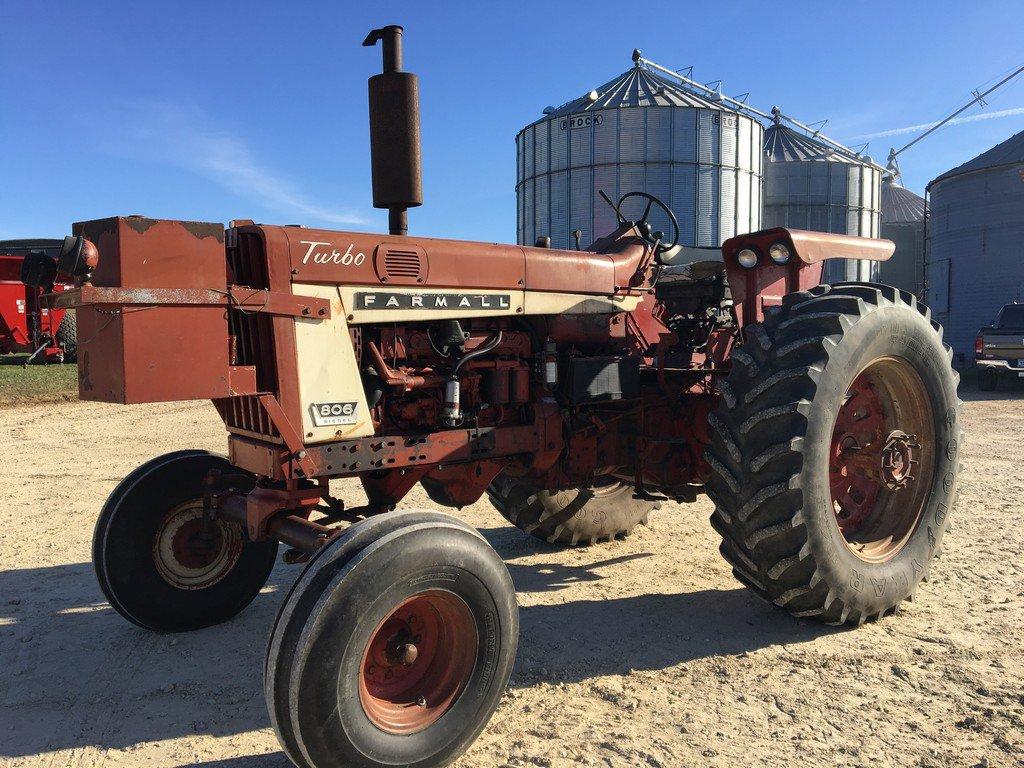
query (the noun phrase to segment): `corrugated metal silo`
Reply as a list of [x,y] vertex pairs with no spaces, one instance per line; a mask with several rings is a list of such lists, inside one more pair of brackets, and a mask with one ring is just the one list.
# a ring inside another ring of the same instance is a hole
[[[616,227],[615,214],[600,198],[597,190],[603,190],[614,200],[628,191],[645,191],[664,200],[679,217],[681,245],[716,246],[736,234],[759,230],[761,221],[762,155],[763,128],[759,122],[641,66],[638,52],[634,53],[635,66],[597,89],[558,108],[546,110],[543,118],[527,126],[517,136],[517,239],[520,244],[533,244],[538,236],[550,236],[554,248],[574,247],[572,232],[579,228],[583,247]],[[670,236],[668,220],[655,209],[651,223]],[[626,216],[637,215],[644,205],[636,199],[627,203]]]
[[[780,123],[776,117],[776,122],[765,131],[765,164],[764,227],[784,226],[791,228],[877,238],[879,234],[881,194],[881,170],[870,161],[847,155],[828,145]],[[822,280],[827,283],[848,280],[875,280],[877,275],[877,264],[869,261],[834,260],[827,263]]]
[[964,164],[939,176],[928,185],[930,197],[926,271],[927,302],[945,329],[947,342],[953,346],[959,363],[969,362],[973,353],[973,341],[979,329],[990,324],[1001,306],[1007,303],[1024,300],[1024,131]]
[[924,271],[925,203],[923,198],[902,186],[893,173],[886,173],[883,179],[881,190],[881,213],[880,236],[895,243],[896,249],[891,259],[879,265],[879,281],[923,297]]

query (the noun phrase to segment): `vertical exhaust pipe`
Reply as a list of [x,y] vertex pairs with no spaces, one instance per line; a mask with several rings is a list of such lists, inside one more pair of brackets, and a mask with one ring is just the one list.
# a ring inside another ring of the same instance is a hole
[[418,79],[415,74],[402,71],[403,63],[402,44],[403,28],[395,24],[372,30],[363,42],[364,46],[373,47],[379,40],[382,44],[383,72],[368,79],[371,163],[374,207],[389,209],[389,230],[390,234],[405,235],[408,231],[408,208],[423,205],[419,113]]

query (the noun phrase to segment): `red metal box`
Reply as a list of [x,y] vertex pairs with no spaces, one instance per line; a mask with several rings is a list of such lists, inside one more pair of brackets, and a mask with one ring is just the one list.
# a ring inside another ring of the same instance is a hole
[[[153,305],[137,304],[84,305],[78,309],[78,346],[79,392],[81,399],[120,403],[137,403],[222,397],[229,394],[228,326],[225,306]],[[227,275],[223,225],[212,223],[159,220],[130,216],[75,223],[73,233],[84,236],[98,247],[100,258],[92,279],[93,286],[130,289],[140,296],[138,289],[208,289],[226,291]]]

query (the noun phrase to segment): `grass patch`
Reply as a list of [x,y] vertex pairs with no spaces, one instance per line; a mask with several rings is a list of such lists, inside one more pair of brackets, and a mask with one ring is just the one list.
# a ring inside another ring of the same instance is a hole
[[77,365],[71,364],[34,365],[25,366],[20,363],[24,356],[4,356],[0,361],[0,408],[29,404],[78,400]]

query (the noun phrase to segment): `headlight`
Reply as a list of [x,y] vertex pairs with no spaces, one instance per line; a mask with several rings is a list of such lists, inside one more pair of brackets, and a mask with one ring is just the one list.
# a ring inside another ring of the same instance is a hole
[[780,265],[788,262],[791,256],[789,248],[783,242],[776,242],[769,247],[768,252],[771,260]]
[[748,269],[755,267],[757,265],[758,259],[757,253],[748,247],[739,251],[737,255],[737,259],[741,266]]

